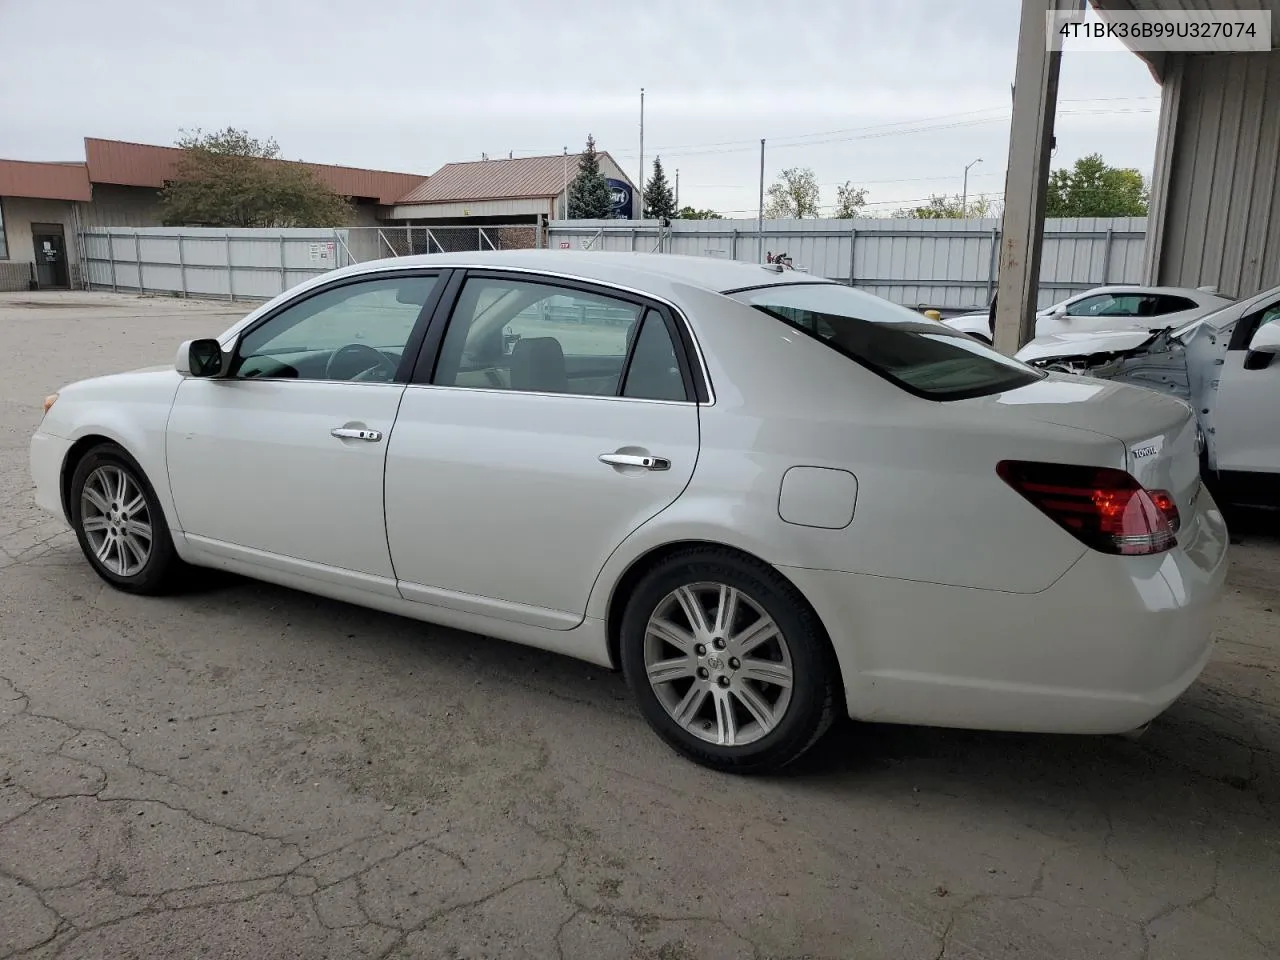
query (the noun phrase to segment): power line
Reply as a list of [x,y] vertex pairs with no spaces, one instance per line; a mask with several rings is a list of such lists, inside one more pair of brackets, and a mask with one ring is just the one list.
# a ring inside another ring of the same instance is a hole
[[[949,123],[924,124],[904,129],[880,130],[865,133],[788,143],[770,143],[770,150],[789,149],[898,136],[996,123],[1008,123],[1012,116],[1007,112],[1000,116],[957,121]],[[689,149],[681,151],[667,150],[667,155],[673,157],[723,155],[753,151],[755,147],[746,146],[699,149]],[[1110,115],[1155,113],[1155,108],[1137,108],[1130,110],[1072,110],[1058,111],[1057,116]],[[635,155],[627,151],[619,151],[613,156],[630,159]]]
[[[917,132],[1008,120],[1010,116],[1008,106],[994,106],[976,110],[849,128],[767,138],[771,149],[793,146],[820,145],[825,143]],[[664,153],[681,156],[756,151],[759,138],[746,139],[660,146],[654,149],[655,155]],[[1064,98],[1058,103],[1139,102],[1159,100],[1158,96],[1139,97]],[[1154,108],[1140,108],[1132,110],[1106,108],[1098,111],[1080,110],[1058,111],[1059,115],[1103,115],[1156,112]],[[520,149],[512,151],[529,156],[552,155],[556,150]],[[612,156],[631,158],[639,156],[637,150],[610,151]],[[977,115],[998,111],[998,116],[981,118]],[[837,139],[811,141],[815,138],[833,137]],[[915,125],[906,130],[893,129],[907,125]],[[958,124],[944,121],[963,121]]]
[[[943,182],[959,179],[959,174],[953,174],[923,177],[880,179],[849,179],[852,186],[904,183]],[[688,184],[688,188],[703,189],[744,190],[755,189],[755,185],[733,184]],[[1005,172],[985,172],[980,174],[971,174],[969,179],[1004,177]],[[845,181],[818,184],[823,188],[844,186]]]

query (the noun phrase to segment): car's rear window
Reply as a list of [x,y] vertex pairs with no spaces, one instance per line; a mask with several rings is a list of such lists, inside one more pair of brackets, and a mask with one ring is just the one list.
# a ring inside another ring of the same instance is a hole
[[734,292],[729,295],[813,337],[915,395],[934,400],[956,400],[997,393],[1024,386],[1043,378],[1045,374],[999,353],[974,338],[890,302],[844,285],[803,283],[768,286]]

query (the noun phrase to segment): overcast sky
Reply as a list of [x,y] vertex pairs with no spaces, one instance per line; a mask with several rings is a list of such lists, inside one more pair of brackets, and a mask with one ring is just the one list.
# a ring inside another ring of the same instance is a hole
[[[0,55],[8,86],[0,100],[0,157],[36,160],[82,160],[85,135],[169,145],[183,128],[236,126],[277,140],[289,158],[428,174],[449,161],[578,150],[590,131],[635,180],[639,172],[639,90],[645,87],[645,166],[659,153],[671,177],[680,169],[680,202],[748,217],[757,209],[759,138],[767,138],[766,179],[788,166],[812,166],[831,205],[838,182],[864,185],[878,213],[937,192],[960,193],[964,164],[983,158],[970,172],[970,193],[999,197],[1003,188],[1019,8],[1018,0],[788,0],[465,0],[109,0],[0,0]],[[1117,45],[1110,53],[1068,51],[1063,60],[1055,167],[1096,150],[1110,163],[1151,171],[1160,90],[1138,58]]]

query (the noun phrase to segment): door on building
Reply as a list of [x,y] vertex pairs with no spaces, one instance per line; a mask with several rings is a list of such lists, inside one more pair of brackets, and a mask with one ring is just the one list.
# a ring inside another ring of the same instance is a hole
[[69,289],[69,273],[63,226],[59,224],[40,224],[31,224],[38,288],[43,289]]

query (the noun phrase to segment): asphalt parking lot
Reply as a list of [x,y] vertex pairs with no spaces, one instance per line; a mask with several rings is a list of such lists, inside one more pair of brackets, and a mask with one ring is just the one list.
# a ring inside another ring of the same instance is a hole
[[869,960],[1276,958],[1280,942],[1280,525],[1253,516],[1240,524],[1214,658],[1200,681],[1140,739],[1037,737],[845,724],[787,777],[747,780],[716,775],[676,758],[647,729],[618,677],[579,663],[237,579],[212,577],[196,592],[156,601],[107,590],[88,568],[64,523],[35,510],[28,479],[27,444],[45,395],[71,379],[171,361],[179,340],[222,332],[245,305],[101,294],[0,294],[0,810],[0,957],[353,958],[829,958]]

